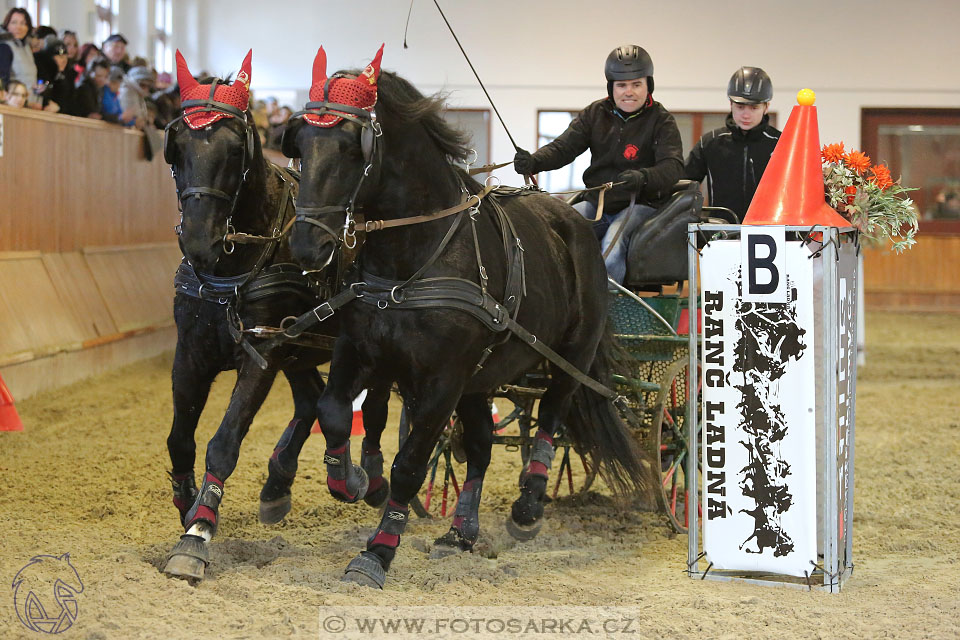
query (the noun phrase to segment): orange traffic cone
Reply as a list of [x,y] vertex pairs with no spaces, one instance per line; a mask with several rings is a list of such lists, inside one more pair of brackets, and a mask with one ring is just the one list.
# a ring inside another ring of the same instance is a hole
[[[364,435],[365,433],[363,426],[362,413],[362,404],[366,397],[366,390],[363,390],[359,396],[354,400],[352,405],[353,411],[351,429],[351,435]],[[321,433],[321,429],[317,420],[311,428],[311,433]]]
[[23,427],[22,422],[15,408],[12,395],[5,384],[1,376],[0,379],[0,431],[22,431]]
[[798,105],[794,107],[762,177],[743,221],[744,225],[775,225],[849,227],[850,223],[825,202],[817,113],[814,106],[815,94],[810,89],[803,89],[797,95]]

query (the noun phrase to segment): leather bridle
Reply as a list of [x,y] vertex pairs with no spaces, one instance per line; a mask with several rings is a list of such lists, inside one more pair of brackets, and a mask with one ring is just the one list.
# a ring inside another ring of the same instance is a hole
[[202,112],[211,111],[225,114],[237,118],[243,123],[244,132],[239,134],[244,146],[242,154],[241,179],[238,187],[232,195],[213,187],[195,186],[188,187],[181,192],[177,185],[178,206],[181,216],[181,222],[175,228],[178,238],[182,233],[183,202],[192,197],[210,197],[228,202],[230,207],[222,240],[223,252],[229,255],[233,253],[235,246],[232,237],[236,235],[236,230],[231,223],[243,186],[247,182],[254,154],[254,128],[247,114],[232,105],[214,100],[214,96],[219,80],[215,79],[211,84],[208,98],[204,100],[189,100],[182,103],[182,114],[165,126],[164,148],[164,159],[170,166],[172,176],[176,182],[175,155],[173,145],[173,138],[178,132],[177,126],[185,117],[187,108],[200,107]]
[[[306,104],[304,109],[293,114],[290,121],[308,115],[322,116],[332,115],[358,124],[361,128],[360,138],[364,164],[362,172],[345,205],[305,206],[298,204],[294,223],[303,222],[319,228],[333,239],[338,249],[342,246],[351,249],[356,247],[354,212],[358,195],[365,180],[374,170],[382,158],[382,147],[380,143],[382,129],[377,121],[375,109],[368,110],[355,106],[325,101],[311,101]],[[343,212],[346,216],[342,230],[338,232],[317,218],[329,214]],[[323,91],[324,96],[328,96],[331,82],[336,79],[354,77],[344,74],[336,74],[326,80]],[[333,251],[327,263],[328,265],[337,251]],[[290,130],[288,126],[284,133],[285,137]],[[282,147],[287,148],[287,144],[282,143]]]

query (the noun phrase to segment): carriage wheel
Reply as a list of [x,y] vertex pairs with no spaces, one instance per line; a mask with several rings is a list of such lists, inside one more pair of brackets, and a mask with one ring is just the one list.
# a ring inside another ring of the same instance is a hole
[[654,405],[653,432],[650,440],[653,456],[660,460],[660,481],[655,491],[657,498],[673,529],[679,533],[686,533],[690,522],[690,509],[695,502],[698,515],[701,510],[699,499],[689,496],[686,473],[688,436],[687,417],[688,401],[696,402],[696,411],[700,411],[700,386],[699,366],[695,382],[697,389],[696,394],[689,394],[687,388],[688,359],[683,359],[671,364],[664,375],[663,382]]

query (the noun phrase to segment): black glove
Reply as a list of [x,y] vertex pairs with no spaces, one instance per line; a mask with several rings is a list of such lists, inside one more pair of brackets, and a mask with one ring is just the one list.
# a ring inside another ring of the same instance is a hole
[[514,168],[519,175],[532,175],[536,173],[535,168],[535,163],[531,154],[527,151],[522,149],[518,149],[513,162]]
[[633,193],[640,193],[647,184],[647,173],[643,170],[625,170],[618,175],[616,182],[620,182],[624,183],[622,186],[624,190]]

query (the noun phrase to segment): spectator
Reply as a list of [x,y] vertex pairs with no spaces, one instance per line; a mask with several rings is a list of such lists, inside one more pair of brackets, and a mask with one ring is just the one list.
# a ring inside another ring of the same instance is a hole
[[83,71],[76,68],[78,62],[79,46],[78,40],[75,32],[65,29],[61,38],[66,48],[68,61],[67,67],[64,72],[68,79],[73,83],[74,87],[79,86],[83,79]]
[[43,50],[46,38],[50,36],[57,37],[57,31],[50,26],[42,25],[36,27],[30,37],[30,43],[32,51],[35,54]]
[[108,76],[107,84],[103,88],[102,92],[101,111],[102,119],[109,122],[118,123],[127,125],[131,114],[124,114],[120,104],[118,95],[125,76],[121,67],[111,67]]
[[5,104],[10,107],[21,108],[25,106],[30,93],[25,85],[21,82],[17,80],[11,80],[7,86],[5,98]]
[[111,34],[102,44],[102,53],[108,60],[112,66],[119,67],[126,73],[130,69],[131,65],[128,58],[126,49],[128,42],[122,34]]
[[268,117],[268,122],[271,124],[267,134],[267,148],[280,150],[281,146],[281,139],[287,122],[292,114],[292,109],[288,106],[284,105],[276,110],[273,114]]
[[80,76],[82,76],[89,70],[89,66],[93,60],[104,57],[103,56],[99,48],[93,43],[88,42],[81,46],[78,54],[77,65],[77,71]]
[[103,96],[104,88],[107,84],[110,71],[109,63],[103,58],[99,58],[92,61],[88,70],[76,93],[75,110],[77,116],[98,119],[102,119]]
[[33,108],[41,108],[41,99],[33,92],[37,85],[37,70],[29,44],[28,38],[33,28],[32,20],[28,12],[21,8],[13,8],[8,11],[2,22],[2,29],[0,29],[0,81],[9,87],[12,80],[16,80],[24,84],[28,89],[27,105]]
[[75,115],[74,82],[65,75],[68,60],[66,47],[62,41],[53,36],[47,36],[44,49],[34,55],[38,76],[38,84],[43,83],[42,97],[44,110],[59,112],[70,115]]
[[148,94],[141,86],[141,82],[152,88],[153,82],[152,70],[144,66],[136,66],[130,68],[119,90],[118,96],[122,111],[126,113],[133,113],[135,121],[133,125],[142,129],[150,120],[145,98]]

